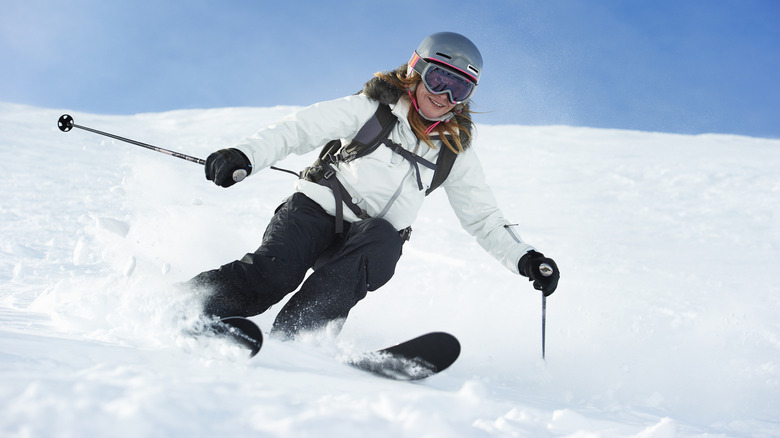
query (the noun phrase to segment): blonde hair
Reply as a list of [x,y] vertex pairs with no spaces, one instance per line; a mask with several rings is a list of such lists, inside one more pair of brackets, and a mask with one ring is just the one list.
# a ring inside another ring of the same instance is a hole
[[[464,132],[470,141],[471,135],[470,131],[464,123],[471,124],[470,112],[467,105],[457,105],[457,114],[445,123],[438,123],[432,131],[428,131],[434,122],[428,121],[421,116],[414,105],[410,105],[409,112],[407,118],[417,138],[423,141],[431,148],[435,148],[429,132],[436,132],[446,146],[456,154],[464,150],[460,134]],[[421,81],[421,77],[415,72],[410,76],[404,74],[405,69],[399,69],[393,72],[383,72],[375,73],[375,76],[391,84],[405,93],[400,98],[409,98]]]

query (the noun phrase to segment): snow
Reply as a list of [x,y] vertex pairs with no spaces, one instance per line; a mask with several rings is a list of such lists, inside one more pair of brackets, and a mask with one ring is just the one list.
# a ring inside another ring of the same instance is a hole
[[[324,331],[291,343],[269,338],[259,356],[247,361],[242,350],[214,340],[196,340],[182,335],[181,326],[197,314],[195,302],[177,283],[254,250],[275,207],[291,193],[294,176],[268,169],[227,190],[206,182],[201,166],[81,130],[60,133],[56,121],[66,111],[3,103],[0,107],[0,234],[0,435],[11,437],[199,437],[204,436],[343,437],[780,437],[780,290],[777,273],[780,250],[780,140],[725,135],[688,135],[551,126],[479,126],[475,143],[501,206],[526,240],[556,260],[563,273],[558,291],[547,300],[547,361],[541,360],[541,298],[527,281],[506,271],[461,230],[441,190],[428,198],[392,282],[358,304],[338,337]],[[75,123],[203,158],[291,112],[292,107],[191,110],[121,116],[72,113]],[[450,331],[462,341],[462,357],[446,372],[418,383],[389,382],[341,364],[346,355],[392,344],[429,331]],[[287,159],[278,165],[299,171],[315,158],[311,155]],[[267,332],[277,308],[253,319]]]

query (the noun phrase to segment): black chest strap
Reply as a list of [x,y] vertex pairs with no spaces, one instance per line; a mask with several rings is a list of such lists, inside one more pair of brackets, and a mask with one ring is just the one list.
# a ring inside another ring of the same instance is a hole
[[420,164],[432,170],[436,171],[437,165],[405,149],[400,145],[391,141],[389,138],[384,138],[382,143],[411,163],[415,170],[416,178],[418,186],[418,190],[423,191],[423,186],[420,173],[419,164]]

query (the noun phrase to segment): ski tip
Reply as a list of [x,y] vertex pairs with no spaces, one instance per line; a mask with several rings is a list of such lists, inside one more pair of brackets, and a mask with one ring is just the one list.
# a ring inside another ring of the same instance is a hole
[[455,336],[444,332],[431,332],[387,348],[365,353],[354,358],[348,362],[352,366],[379,376],[395,380],[412,381],[420,380],[434,375],[446,369],[455,362],[461,351],[460,343]]
[[437,371],[441,371],[450,366],[459,357],[461,350],[461,345],[457,338],[453,335],[445,332],[431,332],[385,350],[394,350],[402,354],[410,355],[414,352],[404,348],[404,344],[414,348],[424,345],[430,355],[438,359],[435,363]]
[[225,317],[220,319],[221,323],[227,326],[229,336],[239,344],[250,350],[249,359],[258,354],[263,344],[263,335],[261,330],[255,323],[248,319],[243,317],[236,316],[234,317]]
[[454,363],[461,353],[461,344],[455,336],[445,332],[434,332],[429,334],[436,345],[434,349],[438,359],[435,364],[438,372],[440,372],[447,368]]

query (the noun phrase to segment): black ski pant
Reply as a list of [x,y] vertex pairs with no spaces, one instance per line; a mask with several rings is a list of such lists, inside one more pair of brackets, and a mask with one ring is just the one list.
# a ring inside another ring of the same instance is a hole
[[[296,193],[285,201],[276,211],[265,232],[261,245],[255,252],[215,270],[203,272],[190,281],[191,286],[205,292],[204,313],[217,317],[234,316],[252,316],[262,313],[300,287],[282,309],[275,320],[273,330],[274,334],[291,337],[301,331],[319,329],[332,322],[338,322],[337,330],[357,302],[389,281],[400,258],[404,240],[388,221],[381,219],[368,219],[353,223],[344,223],[344,234],[335,234],[335,219],[304,194]],[[313,268],[313,273],[306,278],[308,270]]]

